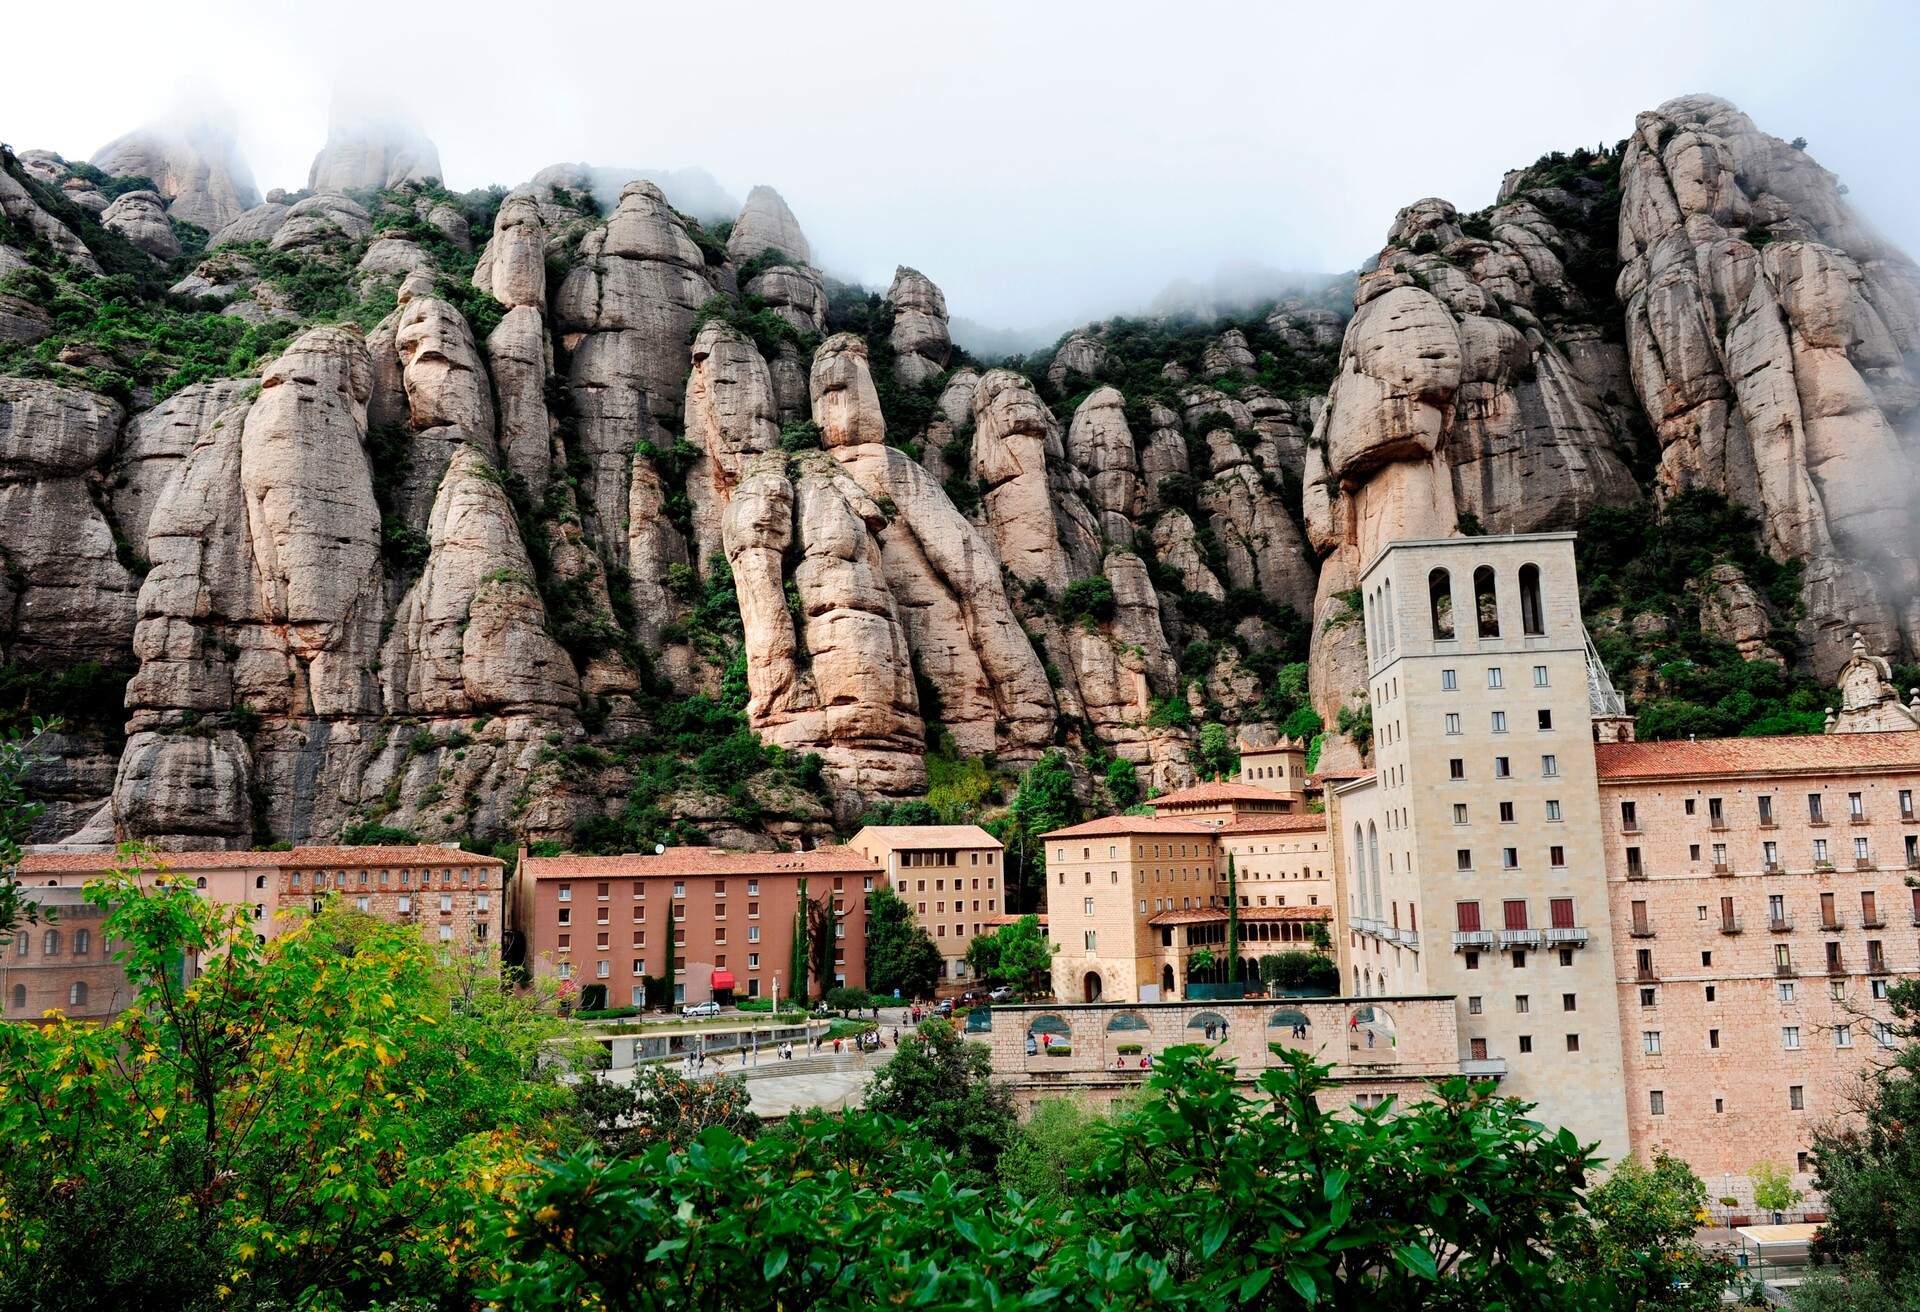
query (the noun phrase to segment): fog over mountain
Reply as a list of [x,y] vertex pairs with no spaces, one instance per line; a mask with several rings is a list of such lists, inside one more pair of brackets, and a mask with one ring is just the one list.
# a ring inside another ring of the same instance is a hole
[[[777,187],[807,226],[823,270],[884,288],[897,262],[923,270],[944,289],[954,315],[1031,341],[1090,318],[1149,306],[1171,286],[1248,264],[1333,273],[1354,269],[1408,196],[1439,195],[1469,210],[1490,203],[1503,171],[1549,150],[1617,141],[1639,110],[1690,90],[1714,91],[1786,136],[1807,136],[1865,215],[1908,248],[1920,246],[1920,179],[1905,162],[1920,127],[1920,98],[1885,94],[1907,82],[1919,50],[1900,4],[1844,4],[1807,23],[1804,6],[1772,3],[1589,6],[1574,33],[1540,21],[1537,6],[1497,3],[1444,22],[1425,4],[1316,7],[1198,3],[1173,16],[1155,4],[969,5],[961,15],[888,4],[838,4],[826,23],[749,5],[725,25],[696,8],[609,8],[578,24],[528,28],[524,10],[487,2],[445,12],[348,0],[324,10],[234,3],[97,6],[101,39],[87,48],[88,94],[76,97],[67,59],[20,60],[0,85],[0,133],[18,149],[45,146],[77,160],[169,109],[227,119],[260,190],[301,187],[337,104],[400,108],[438,148],[450,186],[514,185],[563,158],[697,184],[719,212],[761,182]],[[8,17],[16,49],[53,51],[72,43],[59,7],[32,6]]]

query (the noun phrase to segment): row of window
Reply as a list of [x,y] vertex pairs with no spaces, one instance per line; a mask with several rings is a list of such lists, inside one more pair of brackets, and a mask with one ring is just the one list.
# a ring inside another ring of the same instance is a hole
[[[477,872],[470,868],[453,869],[443,867],[439,872],[441,885],[450,887],[456,880],[461,887],[491,887],[491,870],[485,867]],[[333,873],[331,880],[325,871],[312,871],[311,890],[319,891],[330,886],[340,890],[349,887],[349,875],[356,873],[341,869]],[[376,872],[363,869],[357,872],[356,885],[361,888],[371,887],[376,873],[379,887],[392,887],[392,870],[381,869]],[[398,886],[403,888],[414,887],[414,871],[402,868],[399,873]],[[289,887],[294,890],[303,889],[303,872],[295,870],[288,873]],[[433,883],[434,869],[420,870],[419,886],[425,888]],[[208,886],[206,876],[196,877],[196,887],[204,889]],[[265,876],[256,876],[256,887],[265,888]]]
[[[1504,680],[1504,667],[1494,665],[1488,667],[1485,672],[1486,686],[1489,690],[1500,690],[1506,687]],[[1442,691],[1457,691],[1459,687],[1458,669],[1444,666],[1440,672]],[[1538,688],[1551,687],[1549,667],[1545,665],[1533,665],[1531,669],[1532,686]]]
[[[1777,1000],[1783,1004],[1795,1004],[1798,1000],[1798,979],[1778,979],[1776,983]],[[1639,990],[1639,1005],[1643,1010],[1658,1008],[1660,985],[1643,985]],[[1877,1001],[1885,1001],[1889,995],[1889,982],[1885,977],[1869,980],[1871,997]],[[1828,980],[1830,1000],[1845,1001],[1847,996],[1847,981],[1843,978],[1832,978]],[[1708,983],[1703,986],[1705,1003],[1712,1004],[1717,1002],[1717,984]],[[1710,953],[1703,953],[1703,958],[1709,958],[1706,964],[1710,965]]]
[[[1833,858],[1829,840],[1815,837],[1809,844],[1810,860],[1815,868],[1833,868]],[[1781,853],[1778,841],[1764,840],[1760,846],[1760,858],[1764,871],[1778,874],[1782,869]],[[1852,842],[1852,856],[1857,868],[1870,868],[1875,864],[1870,840],[1865,836],[1855,836]],[[1646,869],[1641,849],[1635,845],[1625,848],[1626,869],[1630,878],[1644,877]],[[1904,835],[1903,863],[1910,868],[1920,868],[1920,834]],[[1730,870],[1729,849],[1727,843],[1713,843],[1710,848],[1712,864],[1719,870]],[[1699,862],[1702,858],[1702,845],[1693,843],[1688,845],[1688,861]]]
[[[894,888],[903,893],[907,891],[907,880],[903,877],[895,877]],[[926,879],[922,878],[915,881],[915,892],[924,893],[928,891]],[[944,878],[935,878],[934,883],[934,891],[939,892],[945,891],[947,882]],[[987,875],[984,887],[988,890],[993,890],[995,886],[995,877]],[[974,877],[971,882],[972,890],[979,891],[982,886],[980,877]],[[963,881],[956,877],[953,881],[953,891],[962,891]]]
[[[1506,899],[1501,902],[1502,927],[1508,931],[1529,929],[1529,902],[1525,899]],[[1464,900],[1456,903],[1456,925],[1459,932],[1481,932],[1484,928],[1480,902],[1476,900]],[[1549,898],[1549,923],[1552,928],[1575,928],[1577,924],[1574,899],[1570,897]]]
[[[1827,931],[1848,928],[1836,891],[1818,893],[1819,927]],[[1858,927],[1868,929],[1884,927],[1885,922],[1876,890],[1866,889],[1858,892],[1860,912]],[[1786,894],[1772,894],[1767,897],[1768,928],[1780,932],[1791,931],[1794,923],[1786,905]],[[1650,937],[1656,932],[1649,914],[1649,902],[1635,898],[1630,903],[1630,925],[1635,936]],[[1730,895],[1719,897],[1719,928],[1729,934],[1741,932],[1743,924],[1737,912],[1737,899]],[[1920,887],[1908,890],[1912,900],[1911,911],[1914,924],[1920,924]],[[1709,906],[1702,902],[1696,905],[1696,921],[1709,920]]]
[[[68,941],[63,938],[62,931],[56,928],[47,928],[41,934],[41,955],[47,957],[62,956],[63,943]],[[91,930],[84,928],[78,928],[72,931],[70,952],[66,955],[77,956],[87,956],[91,947]],[[32,950],[32,936],[30,931],[24,929],[15,935],[16,953],[18,957],[28,957]],[[102,955],[111,956],[111,941],[103,936],[101,941]]]
[[[1808,823],[1829,824],[1824,794],[1819,792],[1805,794]],[[1755,798],[1757,824],[1765,827],[1778,823],[1772,794],[1757,794]],[[1868,818],[1864,792],[1853,791],[1846,794],[1846,814],[1850,822],[1865,822]],[[1727,822],[1725,798],[1709,796],[1706,800],[1708,822],[1715,827],[1725,827]],[[1636,799],[1622,799],[1619,804],[1622,828],[1630,832],[1640,828]],[[1896,801],[1900,818],[1906,820],[1916,819],[1913,789],[1898,789]],[[1684,815],[1697,815],[1697,798],[1683,798]]]
[[[1493,778],[1503,779],[1513,777],[1511,758],[1504,755],[1496,755],[1493,759]],[[1557,754],[1541,754],[1540,759],[1540,777],[1545,778],[1559,777]],[[1448,768],[1450,781],[1463,781],[1467,779],[1465,758],[1449,758]]]
[[[958,853],[950,850],[937,850],[919,851],[898,852],[899,864],[904,867],[952,867],[958,864]],[[968,853],[970,859],[968,864],[974,866],[985,865],[991,867],[996,864],[996,853],[992,851],[973,851]]]
[[[82,1007],[87,1005],[89,997],[89,988],[85,981],[75,981],[70,986],[68,992],[68,1006],[73,1007]],[[23,1012],[27,1006],[28,993],[25,985],[17,983],[11,989],[11,1009],[16,1013]]]
[[[1823,943],[1825,973],[1836,976],[1852,973],[1845,954],[1845,945],[1836,939]],[[1872,939],[1865,941],[1866,957],[1864,974],[1883,976],[1891,973],[1891,967],[1885,953],[1883,940]],[[1775,974],[1782,976],[1793,976],[1799,973],[1794,963],[1791,943],[1782,941],[1773,944]],[[1659,977],[1651,948],[1636,949],[1636,977],[1642,981],[1655,980]],[[1651,928],[1642,923],[1633,932],[1635,937],[1655,937]],[[1711,950],[1702,950],[1702,967],[1712,967]],[[1792,921],[1784,919],[1774,923],[1774,928],[1791,929]],[[1883,996],[1877,980],[1875,997]]]
[[[632,922],[638,924],[645,923],[647,919],[647,907],[642,904],[635,904],[631,911]],[[688,917],[685,903],[676,902],[671,909],[671,918],[677,922],[683,921]],[[556,922],[561,925],[571,925],[572,907],[559,907],[556,912]],[[596,924],[610,924],[610,906],[598,906],[596,910]],[[716,903],[712,909],[712,918],[717,921],[727,919],[727,905]],[[749,920],[758,919],[760,915],[760,903],[748,902],[746,915]],[[845,915],[846,903],[840,899],[834,899],[833,908],[836,915]]]
[[[1509,732],[1508,712],[1504,710],[1491,710],[1490,715],[1490,733],[1503,736]],[[1450,737],[1462,735],[1462,720],[1460,712],[1446,712],[1443,716],[1443,732]],[[1536,708],[1536,728],[1542,732],[1551,732],[1553,728],[1552,711],[1547,708]]]
[[[1854,1026],[1849,1022],[1830,1027],[1832,1046],[1840,1051],[1854,1047]],[[1798,1025],[1784,1025],[1780,1027],[1782,1049],[1786,1051],[1803,1051],[1803,1028]],[[1661,1056],[1664,1052],[1663,1030],[1644,1030],[1641,1035],[1643,1056]],[[1866,1028],[1880,1048],[1892,1048],[1895,1040],[1894,1031],[1885,1021],[1873,1021]],[[1720,1051],[1722,1034],[1719,1028],[1709,1028],[1706,1033],[1706,1049]],[[1801,1109],[1797,1101],[1791,1107],[1795,1110]]]

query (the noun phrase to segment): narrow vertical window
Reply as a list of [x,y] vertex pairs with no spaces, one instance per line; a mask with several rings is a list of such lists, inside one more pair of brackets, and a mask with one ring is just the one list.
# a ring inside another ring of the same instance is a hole
[[1481,566],[1475,570],[1473,577],[1478,636],[1484,638],[1501,636],[1495,584],[1495,573],[1491,566]]
[[1432,637],[1436,640],[1452,640],[1455,636],[1452,607],[1452,599],[1449,572],[1443,568],[1436,568],[1429,573],[1429,585]]
[[1519,571],[1519,581],[1523,634],[1527,636],[1540,636],[1545,634],[1544,615],[1540,585],[1540,572],[1538,566],[1530,563],[1522,566]]

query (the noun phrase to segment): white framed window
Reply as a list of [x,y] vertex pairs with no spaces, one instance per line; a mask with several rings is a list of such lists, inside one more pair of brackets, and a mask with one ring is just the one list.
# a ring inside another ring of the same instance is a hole
[[1560,802],[1556,799],[1548,799],[1545,803],[1545,819],[1550,822],[1559,822],[1562,818]]
[[1503,671],[1500,666],[1489,667],[1487,674],[1487,688],[1492,689],[1500,689],[1504,687]]
[[1461,731],[1460,713],[1450,712],[1444,715],[1444,732],[1449,735],[1458,735]]
[[563,883],[559,886],[557,894],[557,900],[561,902],[567,902],[571,901],[571,885]]
[[1557,777],[1558,773],[1557,756],[1553,754],[1542,754],[1541,759],[1541,772],[1543,777]]
[[411,895],[404,894],[399,896],[398,901],[398,911],[403,914],[411,912],[412,908],[412,900]]
[[453,926],[448,923],[444,923],[439,926],[439,937],[440,941],[445,942],[451,941],[453,936]]
[[1547,665],[1534,665],[1532,669],[1532,681],[1534,687],[1549,687],[1549,671]]
[[1468,807],[1466,803],[1454,803],[1453,808],[1453,823],[1463,825],[1468,823]]
[[490,894],[482,893],[476,895],[475,903],[477,911],[489,911],[491,903]]
[[1441,688],[1445,691],[1452,691],[1458,689],[1457,670],[1453,669],[1441,669]]
[[1648,1055],[1661,1055],[1661,1031],[1644,1031],[1642,1036],[1643,1042],[1643,1052]]
[[1491,714],[1491,731],[1496,734],[1504,734],[1508,731],[1506,711],[1501,710],[1493,710]]
[[1833,1032],[1835,1048],[1850,1048],[1852,1044],[1852,1027],[1848,1024],[1843,1024],[1835,1027]]
[[1783,1047],[1788,1050],[1797,1050],[1801,1048],[1801,1035],[1799,1026],[1784,1026],[1782,1029]]
[[1778,1000],[1782,1002],[1792,1002],[1796,1000],[1796,984],[1791,981],[1783,981],[1778,984],[1777,989]]
[[440,911],[450,913],[453,909],[453,897],[449,894],[442,894],[440,897]]

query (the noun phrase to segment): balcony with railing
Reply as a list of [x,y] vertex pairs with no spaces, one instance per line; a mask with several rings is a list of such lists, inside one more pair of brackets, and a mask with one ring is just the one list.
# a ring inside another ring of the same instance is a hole
[[1656,929],[1648,922],[1644,921],[1635,921],[1630,924],[1630,936],[1637,939],[1651,939],[1657,937]]
[[1635,976],[1637,982],[1646,983],[1657,982],[1659,978],[1654,967],[1650,965],[1636,965]]
[[1884,952],[1869,952],[1867,974],[1877,976],[1891,974]]
[[1844,958],[1838,954],[1829,954],[1825,963],[1825,971],[1830,976],[1845,976],[1848,972],[1844,963]]
[[1503,929],[1500,933],[1500,945],[1503,950],[1516,949],[1537,948],[1541,946],[1543,939],[1541,930],[1522,927]]
[[1736,915],[1722,915],[1720,923],[1720,932],[1725,935],[1737,935],[1743,932],[1743,926],[1741,918]]
[[1546,941],[1549,947],[1585,947],[1589,941],[1589,932],[1587,928],[1578,926],[1553,926],[1546,930]]
[[1716,862],[1713,866],[1713,875],[1720,877],[1731,877],[1734,872],[1732,866],[1726,862]]
[[1793,928],[1793,919],[1789,914],[1772,915],[1769,920],[1769,931],[1775,933],[1784,933],[1791,932]]
[[1775,976],[1783,978],[1791,978],[1797,976],[1797,971],[1790,961],[1786,962],[1776,961],[1774,969]]
[[1818,926],[1824,932],[1839,932],[1846,928],[1843,917],[1836,915],[1824,917]]
[[1482,950],[1492,950],[1495,945],[1495,936],[1490,930],[1458,930],[1452,934],[1452,946],[1455,951]]

